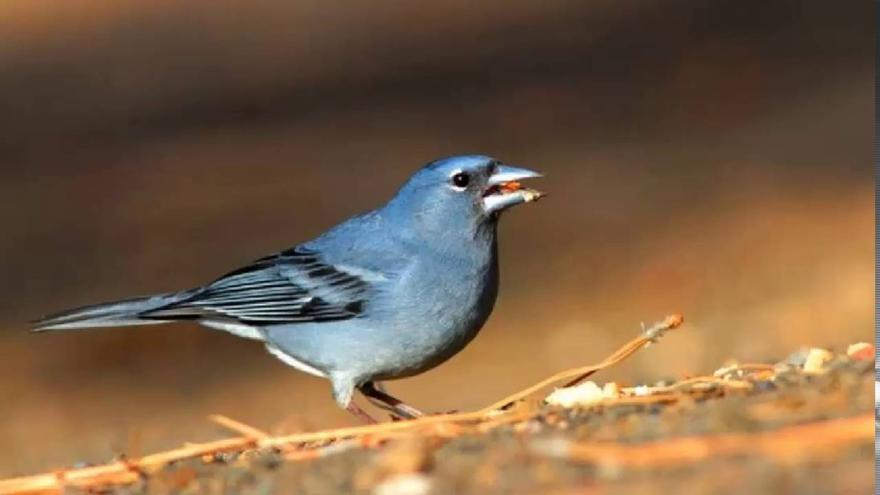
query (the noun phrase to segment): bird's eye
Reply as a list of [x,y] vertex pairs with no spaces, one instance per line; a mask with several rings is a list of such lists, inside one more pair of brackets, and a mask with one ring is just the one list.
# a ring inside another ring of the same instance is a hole
[[470,181],[470,175],[464,172],[459,172],[452,176],[452,182],[456,187],[463,188],[467,187]]

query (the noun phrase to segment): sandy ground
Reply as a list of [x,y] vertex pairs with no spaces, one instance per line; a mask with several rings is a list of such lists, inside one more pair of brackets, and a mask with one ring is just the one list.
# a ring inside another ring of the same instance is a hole
[[[140,464],[138,458],[126,457],[127,467],[117,466],[130,477],[118,485],[95,477],[91,489],[118,493],[269,493],[412,495],[444,494],[609,493],[868,493],[873,485],[871,465],[873,461],[873,346],[867,354],[835,354],[816,349],[802,349],[779,363],[766,365],[730,363],[713,375],[696,380],[654,383],[640,389],[605,389],[598,398],[587,391],[589,383],[566,389],[565,400],[559,388],[543,400],[518,401],[502,413],[488,416],[473,425],[466,420],[451,419],[388,433],[378,431],[348,439],[289,444],[245,450],[227,448],[167,464]],[[49,474],[49,481],[73,478],[73,472]],[[13,487],[0,481],[0,493]]]

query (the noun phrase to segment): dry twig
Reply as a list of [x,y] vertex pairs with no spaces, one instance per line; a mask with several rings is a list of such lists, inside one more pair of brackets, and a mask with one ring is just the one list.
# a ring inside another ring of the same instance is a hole
[[[359,446],[372,446],[402,434],[425,433],[441,437],[457,436],[467,432],[486,431],[497,426],[527,419],[535,415],[534,411],[510,407],[514,404],[544,389],[564,380],[568,380],[567,385],[574,385],[600,370],[613,366],[654,342],[667,331],[679,327],[683,321],[682,315],[672,315],[645,330],[643,334],[629,342],[598,364],[563,371],[476,411],[436,415],[405,421],[336,429],[274,437],[256,428],[221,415],[214,415],[209,418],[216,423],[242,436],[204,443],[188,444],[180,448],[125,461],[120,461],[98,466],[64,470],[24,477],[0,480],[0,494],[61,492],[65,487],[89,489],[130,484],[165,467],[170,463],[195,458],[212,458],[220,454],[230,452],[242,453],[254,449],[279,448],[285,451],[285,460],[313,459]],[[621,402],[663,402],[669,400],[662,393],[654,397],[637,397],[621,398]],[[308,443],[320,443],[308,449],[301,446]]]

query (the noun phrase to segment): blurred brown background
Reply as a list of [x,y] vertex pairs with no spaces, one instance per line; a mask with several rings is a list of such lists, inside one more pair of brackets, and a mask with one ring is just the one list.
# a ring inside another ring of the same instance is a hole
[[436,371],[390,385],[395,392],[428,410],[471,409],[562,368],[594,362],[637,333],[639,323],[682,311],[689,324],[657,346],[597,379],[630,382],[711,371],[729,356],[751,361],[780,358],[802,345],[839,346],[871,338],[873,316],[872,5],[809,1],[450,1],[419,3],[380,1],[345,6],[315,1],[212,2],[151,0],[45,2],[19,0],[0,3],[0,185],[3,240],[0,244],[0,350],[4,359],[0,393],[0,476],[105,459],[122,452],[135,455],[219,434],[204,416],[218,412],[279,432],[352,423],[333,403],[326,383],[291,370],[253,343],[188,324],[30,336],[25,322],[46,312],[97,301],[194,286],[260,256],[305,240],[352,214],[378,205],[418,166],[438,156],[476,151],[546,172],[547,201],[508,214],[502,225],[502,292],[495,313],[479,338],[464,352]]

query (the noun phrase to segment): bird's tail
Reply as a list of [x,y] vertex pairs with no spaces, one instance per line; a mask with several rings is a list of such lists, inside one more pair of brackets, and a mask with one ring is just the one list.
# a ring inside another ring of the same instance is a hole
[[46,316],[32,323],[32,330],[37,331],[80,329],[89,328],[145,325],[167,323],[174,319],[162,319],[145,316],[148,312],[179,301],[186,298],[189,294],[185,292],[154,295],[104,303],[76,308]]

